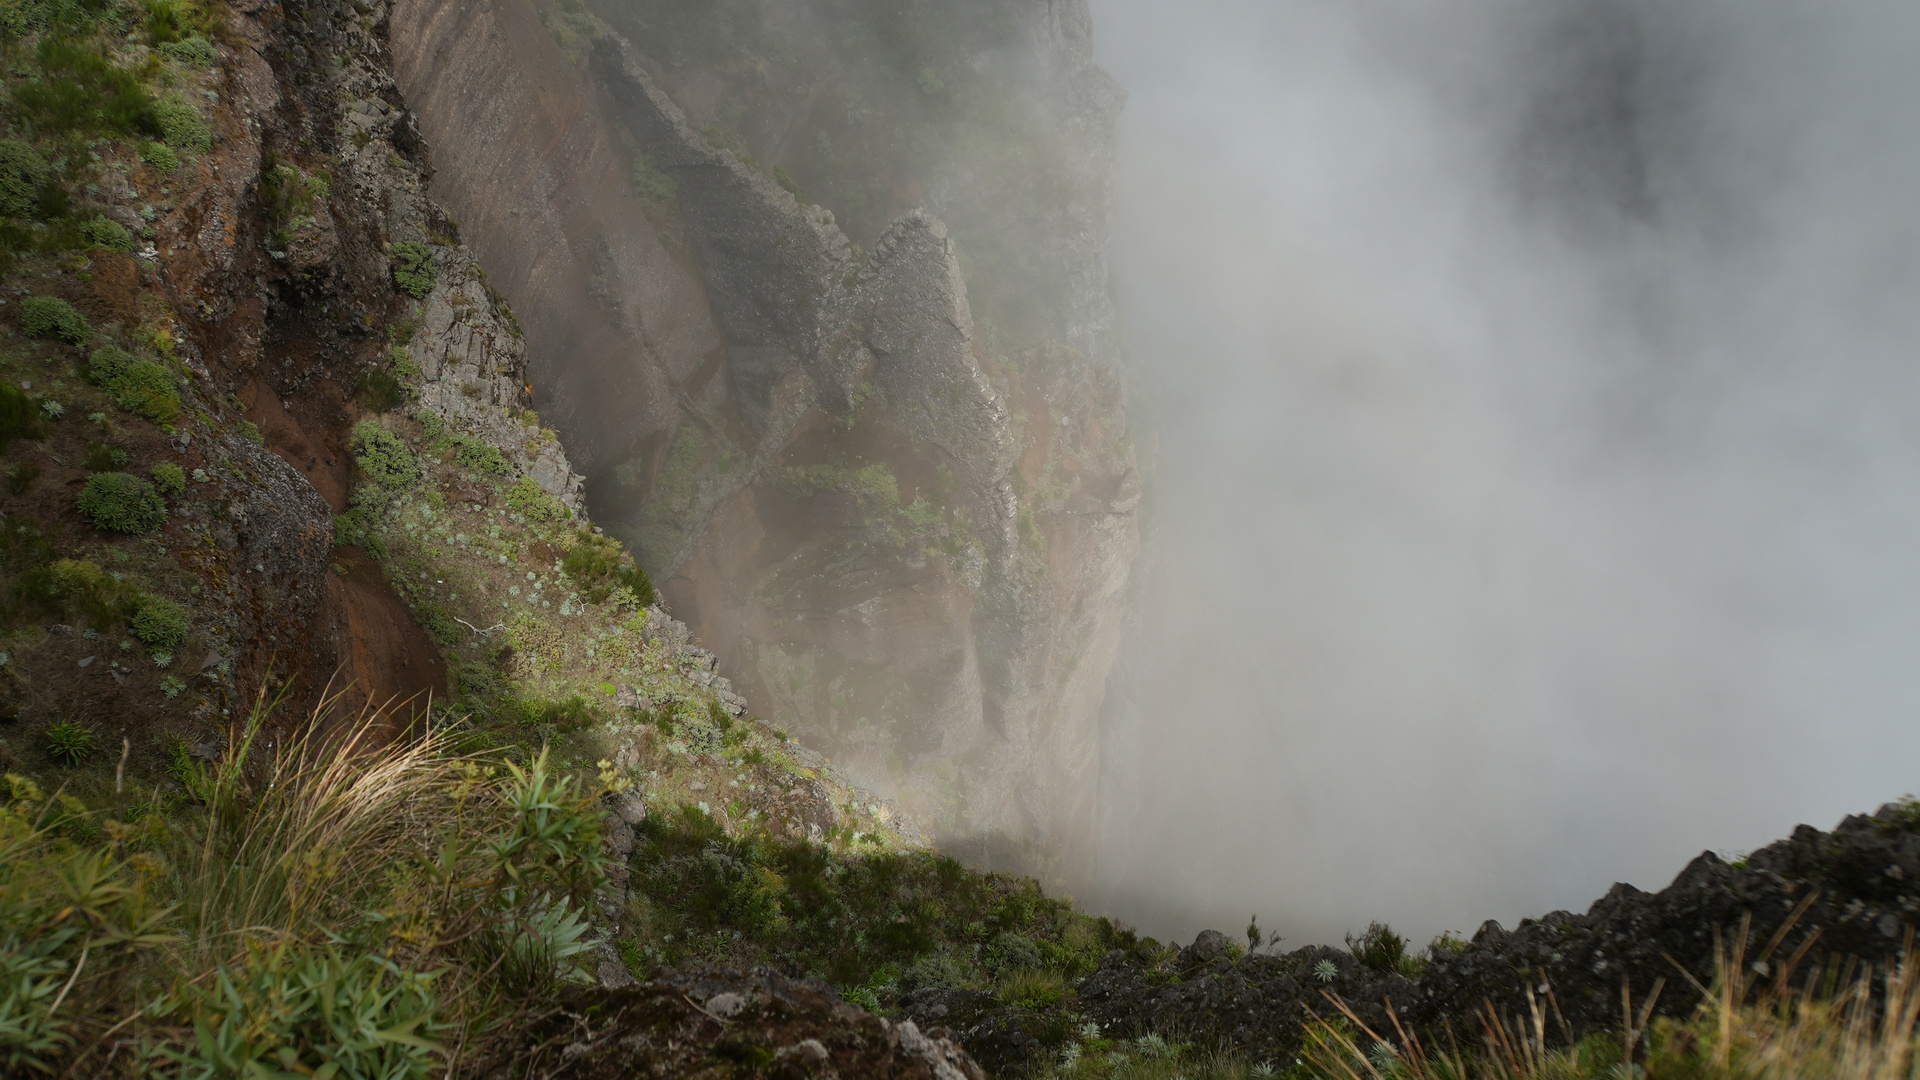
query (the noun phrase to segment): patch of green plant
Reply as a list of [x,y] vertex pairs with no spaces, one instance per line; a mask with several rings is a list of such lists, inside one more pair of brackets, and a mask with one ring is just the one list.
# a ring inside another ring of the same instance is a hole
[[330,197],[331,179],[324,173],[307,173],[291,163],[275,159],[271,167],[263,171],[260,189],[260,203],[276,228],[274,240],[283,247],[293,234],[313,224],[317,218],[316,211]]
[[87,220],[80,225],[80,231],[89,246],[124,252],[133,251],[133,237],[125,227],[105,216],[96,216]]
[[51,178],[51,169],[45,158],[33,147],[17,140],[0,140],[0,215],[8,217],[22,217],[32,212],[38,204],[41,190]]
[[82,463],[86,470],[93,473],[116,471],[125,465],[130,459],[128,452],[105,442],[97,442],[89,445],[83,454]]
[[177,151],[183,150],[198,153],[205,153],[211,151],[213,134],[211,126],[192,102],[179,94],[170,94],[153,102],[151,106],[152,119],[163,142]]
[[30,490],[42,471],[42,467],[37,462],[26,462],[15,465],[7,471],[6,488],[11,495],[21,495]]
[[433,250],[429,245],[416,241],[400,241],[392,245],[389,254],[394,279],[399,290],[416,299],[424,299],[432,290],[437,282],[438,271]]
[[636,606],[645,607],[655,602],[656,594],[648,576],[614,539],[593,534],[590,530],[581,530],[576,537],[576,542],[561,560],[561,568],[591,604],[603,603],[619,589],[628,589]]
[[155,484],[163,494],[169,497],[177,497],[185,492],[187,483],[187,475],[181,466],[170,462],[160,462],[151,467],[149,471]]
[[398,378],[384,370],[374,369],[362,380],[360,395],[362,402],[370,409],[377,412],[389,411],[404,403],[407,397],[406,388]]
[[175,172],[179,168],[180,160],[175,151],[163,142],[155,141],[146,141],[141,144],[139,153],[142,160],[157,171],[168,174]]
[[76,508],[99,529],[129,534],[147,533],[159,528],[166,521],[167,511],[164,499],[151,483],[130,474],[118,472],[101,472],[90,476],[79,498]]
[[42,37],[35,53],[40,78],[15,84],[13,92],[15,108],[38,136],[59,136],[71,133],[128,136],[156,130],[164,135],[167,123],[161,112],[162,102],[156,102],[134,71],[118,66],[98,45],[59,32]]
[[151,649],[172,650],[184,642],[191,630],[190,614],[183,607],[166,599],[144,594],[137,601],[138,606],[130,621],[131,633]]
[[632,184],[636,195],[644,201],[659,204],[673,204],[677,199],[677,186],[674,180],[654,166],[644,154],[636,155],[632,176]]
[[[1022,936],[1063,979],[1075,979],[1093,971],[1106,949],[1132,941],[1116,924],[1079,915],[1068,903],[1045,896],[1034,881],[972,871],[947,857],[927,852],[843,855],[812,841],[783,840],[764,834],[732,838],[718,821],[694,807],[648,815],[633,860],[635,889],[646,898],[651,925],[661,932],[650,946],[657,961],[671,965],[723,954],[741,962],[766,962],[791,973],[822,976],[843,987],[866,986],[885,965],[908,971],[927,957],[977,956],[1002,933]],[[972,964],[960,964],[972,982]]]
[[177,63],[187,66],[199,68],[212,68],[215,58],[215,53],[212,43],[203,37],[192,36],[176,41],[163,42],[156,47],[156,51]]
[[420,463],[403,439],[370,420],[359,422],[352,430],[350,444],[362,473],[372,482],[391,491],[404,491],[419,483],[423,475]]
[[155,361],[138,357],[110,344],[93,352],[89,366],[89,378],[98,385],[122,408],[167,429],[173,428],[181,419],[181,404],[174,374],[166,367]]
[[91,335],[91,326],[85,318],[65,300],[48,296],[31,296],[22,301],[22,328],[28,337],[59,339],[75,346],[83,345]]
[[530,478],[523,477],[506,490],[507,505],[512,511],[524,515],[528,521],[554,523],[570,520],[572,515],[559,500],[544,490]]
[[77,721],[64,720],[55,723],[46,728],[43,734],[43,745],[49,755],[64,765],[71,767],[81,764],[91,757],[96,745],[96,737],[91,729]]
[[431,973],[405,969],[386,957],[372,954],[353,955],[334,947],[296,947],[284,943],[250,950],[245,960],[234,966],[222,965],[205,987],[189,984],[178,1014],[192,1023],[193,1042],[165,1053],[191,1075],[224,1076],[326,1075],[421,1080],[434,1076],[439,1047],[435,1037],[445,1033]]
[[38,439],[44,436],[47,424],[43,411],[20,389],[11,383],[0,383],[0,453],[4,453],[14,438]]
[[202,37],[214,28],[213,19],[207,7],[191,0],[143,0],[146,34],[149,43],[157,48],[189,41],[196,37]]
[[1347,934],[1345,939],[1348,949],[1362,966],[1381,973],[1397,973],[1416,980],[1425,967],[1425,960],[1408,952],[1406,940],[1385,923],[1373,921],[1361,935]]

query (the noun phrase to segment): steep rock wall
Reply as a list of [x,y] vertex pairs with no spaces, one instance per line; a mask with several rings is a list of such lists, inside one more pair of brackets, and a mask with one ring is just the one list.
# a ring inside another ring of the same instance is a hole
[[[1137,483],[1112,356],[1110,303],[1106,302],[1104,176],[1118,94],[1087,58],[1084,6],[1052,3],[1019,10],[1086,145],[1074,157],[1092,201],[1059,206],[1043,259],[1066,302],[1044,335],[979,334],[961,257],[946,225],[927,211],[904,212],[859,250],[827,210],[794,197],[788,183],[697,129],[659,80],[644,41],[629,42],[594,19],[503,0],[462,7],[437,0],[404,0],[392,16],[400,83],[436,151],[437,183],[499,288],[523,312],[537,399],[586,468],[595,518],[631,544],[721,667],[772,719],[840,760],[852,776],[895,798],[959,854],[989,861],[1088,846],[1098,745],[1095,711],[1114,654],[1125,585],[1137,552]],[[667,177],[672,197],[662,202],[625,183],[627,175]],[[577,344],[590,323],[617,337],[587,350]],[[584,232],[630,262],[595,254],[574,240]]]

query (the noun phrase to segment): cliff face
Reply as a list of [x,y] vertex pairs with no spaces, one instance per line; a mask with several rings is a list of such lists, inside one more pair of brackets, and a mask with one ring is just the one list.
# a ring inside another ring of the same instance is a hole
[[[783,6],[540,8],[525,0],[463,5],[407,0],[393,10],[398,80],[436,152],[438,191],[524,321],[536,402],[583,464],[595,517],[631,545],[723,669],[769,716],[904,805],[960,854],[995,859],[997,849],[1068,845],[1091,830],[1099,695],[1114,653],[1124,587],[1137,551],[1137,484],[1113,360],[1105,275],[1106,174],[1119,93],[1089,59],[1083,6],[1011,4],[962,17],[809,7],[800,26]],[[884,31],[893,17],[942,35],[950,50],[905,71],[916,96],[903,143],[943,149],[916,155],[875,141],[880,121],[848,121],[896,72],[838,72],[833,53],[838,32]],[[750,16],[755,33],[712,36],[712,20]],[[840,204],[852,238],[833,213],[793,192]],[[788,47],[784,65],[750,53]]]

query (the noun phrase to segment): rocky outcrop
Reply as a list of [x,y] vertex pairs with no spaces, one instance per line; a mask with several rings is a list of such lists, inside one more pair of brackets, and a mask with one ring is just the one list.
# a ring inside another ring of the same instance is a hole
[[[999,864],[1049,850],[1090,851],[1097,741],[1096,711],[1116,648],[1126,583],[1138,550],[1138,486],[1114,361],[1106,275],[1106,187],[1118,90],[1091,62],[1082,4],[1016,4],[983,20],[1014,19],[1014,65],[1045,70],[1034,85],[1048,141],[1048,193],[975,194],[958,178],[925,190],[923,201],[977,221],[987,213],[1036,215],[976,232],[984,249],[1008,235],[1027,276],[965,272],[967,254],[942,218],[908,204],[854,243],[832,213],[795,195],[796,184],[713,126],[711,84],[665,72],[652,50],[676,47],[658,36],[624,37],[593,16],[517,0],[468,5],[402,0],[392,18],[399,78],[436,153],[438,186],[498,288],[523,314],[535,402],[583,465],[594,518],[633,548],[719,667],[768,718],[834,758],[848,775],[898,803],[958,854]],[[973,292],[984,287],[996,313],[990,332],[977,326]],[[541,146],[538,154],[502,155],[501,145]]]
[[[1346,1005],[1378,1035],[1398,1037],[1388,1004],[1408,1030],[1433,1034],[1477,1030],[1487,1008],[1506,1020],[1544,1016],[1548,1042],[1572,1042],[1592,1033],[1618,1033],[1623,1025],[1623,993],[1637,1014],[1686,1017],[1730,961],[1733,974],[1761,987],[1832,986],[1895,965],[1920,923],[1920,817],[1909,803],[1846,819],[1830,834],[1807,826],[1733,865],[1704,852],[1658,893],[1619,883],[1585,913],[1554,912],[1507,930],[1490,921],[1467,943],[1432,950],[1418,981],[1363,966],[1351,952],[1317,945],[1286,953],[1244,955],[1217,931],[1206,931],[1176,956],[1114,949],[1078,989],[1078,1008],[1112,1034],[1154,1033],[1239,1047],[1257,1060],[1288,1061],[1299,1051],[1305,1025]],[[957,1014],[951,1024],[981,1060],[1003,1045],[975,1016],[934,992],[909,999],[907,1014],[924,1019]]]
[[765,1075],[787,1078],[822,1077],[884,1077],[902,1080],[984,1080],[986,1073],[941,1031],[924,1032],[910,1020],[894,1024],[845,1003],[826,984],[789,979],[761,968],[751,973],[714,972],[693,976],[673,976],[626,989],[583,996],[572,1009],[544,1023],[510,1067],[514,1076],[579,1080],[624,1080],[632,1076]]

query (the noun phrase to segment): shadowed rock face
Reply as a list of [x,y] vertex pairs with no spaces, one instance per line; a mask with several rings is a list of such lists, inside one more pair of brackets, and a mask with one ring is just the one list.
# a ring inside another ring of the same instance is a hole
[[1088,59],[1083,7],[1008,4],[1021,55],[1056,72],[1046,84],[1075,122],[1078,176],[1028,253],[1050,286],[1048,318],[977,329],[961,247],[939,217],[911,208],[855,246],[830,214],[692,123],[666,86],[705,109],[717,98],[711,81],[657,64],[645,39],[627,40],[590,15],[540,10],[529,0],[405,0],[392,17],[399,80],[436,155],[438,189],[525,328],[534,400],[584,472],[595,519],[628,542],[723,671],[766,714],[904,808],[960,855],[995,859],[1069,846],[1092,831],[1097,708],[1111,662],[1137,544],[1138,487],[1110,345],[1112,317],[1105,291],[1105,173],[1119,93]]

